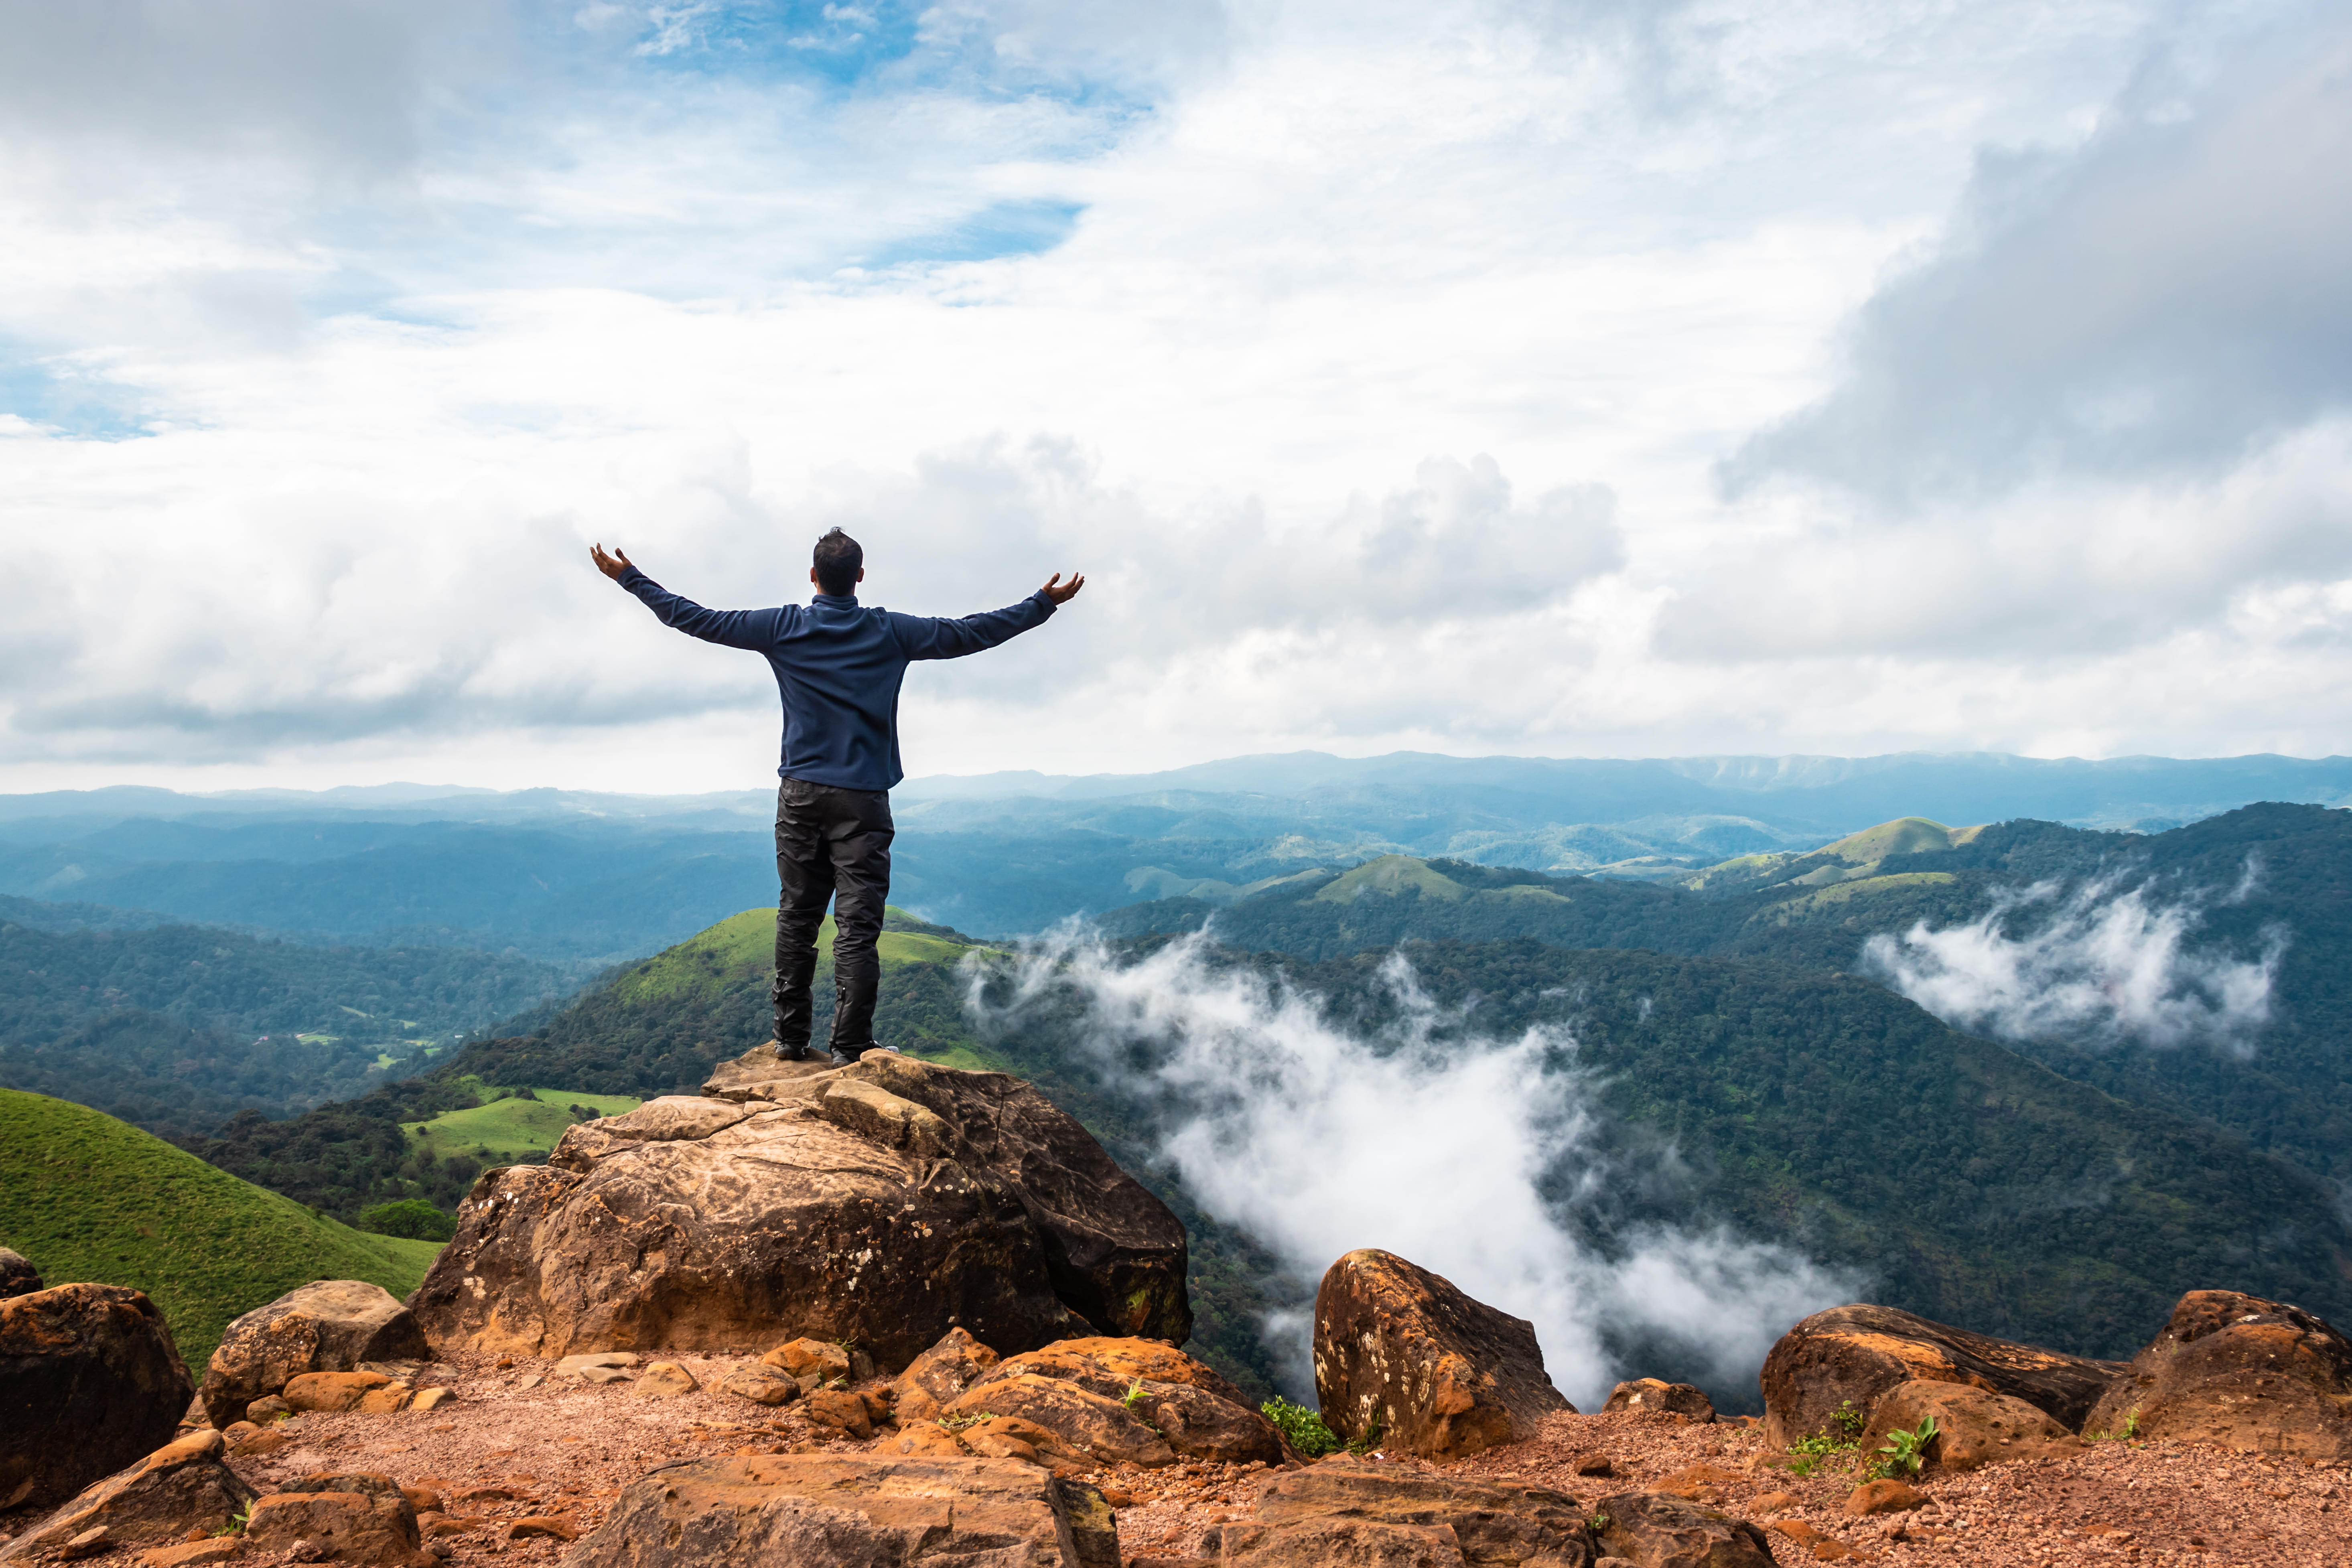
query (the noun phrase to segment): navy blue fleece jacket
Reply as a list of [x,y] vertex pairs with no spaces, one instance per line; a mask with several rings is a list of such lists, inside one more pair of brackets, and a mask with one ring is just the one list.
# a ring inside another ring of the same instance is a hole
[[668,626],[708,642],[759,652],[768,659],[781,691],[784,724],[779,775],[821,784],[864,790],[888,790],[902,779],[896,721],[900,687],[909,661],[962,657],[992,647],[1047,620],[1055,607],[1042,591],[1007,608],[953,619],[919,616],[860,605],[855,595],[815,595],[810,604],[747,611],[712,611],[668,592],[632,566],[617,579]]

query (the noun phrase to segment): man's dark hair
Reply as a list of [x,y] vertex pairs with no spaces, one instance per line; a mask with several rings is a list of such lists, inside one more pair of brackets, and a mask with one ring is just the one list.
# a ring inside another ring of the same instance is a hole
[[828,595],[846,595],[854,594],[863,563],[863,551],[856,542],[837,527],[824,534],[814,548],[813,562],[820,591]]

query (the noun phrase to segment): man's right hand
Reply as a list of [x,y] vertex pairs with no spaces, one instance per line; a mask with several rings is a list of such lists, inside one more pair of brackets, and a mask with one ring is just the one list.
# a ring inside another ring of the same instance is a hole
[[617,581],[625,572],[633,568],[633,564],[624,552],[617,548],[608,554],[599,542],[592,545],[592,559],[598,569],[609,577]]
[[1060,573],[1055,573],[1040,590],[1053,605],[1058,606],[1066,603],[1079,592],[1086,581],[1084,574],[1074,574],[1066,584],[1063,584]]

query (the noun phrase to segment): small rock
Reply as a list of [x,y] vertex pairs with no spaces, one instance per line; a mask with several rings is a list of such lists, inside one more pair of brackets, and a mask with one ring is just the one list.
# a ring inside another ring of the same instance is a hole
[[1614,1474],[1612,1461],[1607,1454],[1597,1451],[1587,1451],[1574,1456],[1570,1462],[1570,1469],[1576,1475],[1591,1477],[1609,1477]]
[[806,1413],[813,1424],[845,1432],[862,1440],[872,1436],[872,1428],[865,1403],[856,1394],[842,1390],[821,1390],[807,1396],[805,1403]]
[[417,1391],[407,1406],[413,1412],[423,1413],[434,1410],[456,1398],[455,1390],[445,1386],[435,1386]]
[[404,1384],[395,1382],[384,1387],[368,1391],[362,1395],[355,1408],[361,1414],[392,1414],[406,1409],[413,1397],[413,1390]]
[[436,1513],[441,1510],[442,1505],[438,1493],[430,1488],[419,1485],[404,1485],[397,1489],[420,1517],[429,1512]]
[[847,1380],[851,1372],[849,1352],[844,1346],[829,1342],[803,1337],[776,1347],[761,1358],[763,1364],[780,1369],[796,1379],[814,1377],[822,1384],[837,1379]]
[[204,1565],[229,1561],[241,1553],[245,1544],[242,1536],[229,1535],[149,1550],[142,1553],[140,1559],[142,1568],[200,1568]]
[[1751,1511],[1760,1514],[1777,1513],[1803,1507],[1803,1500],[1785,1491],[1773,1491],[1758,1496],[1748,1506]]
[[467,1516],[436,1516],[428,1526],[420,1519],[420,1530],[422,1533],[436,1538],[466,1534],[492,1521],[485,1518]]
[[719,1384],[720,1391],[764,1406],[781,1405],[799,1397],[802,1392],[797,1382],[778,1369],[762,1364],[755,1363],[733,1368]]
[[1897,1479],[1883,1479],[1858,1486],[1845,1501],[1843,1511],[1849,1516],[1859,1517],[1907,1511],[1925,1506],[1930,1500],[1927,1495]]
[[1747,1479],[1739,1473],[1702,1462],[1683,1467],[1654,1483],[1653,1490],[1693,1500],[1712,1498],[1727,1486],[1743,1484]]
[[926,1421],[905,1428],[894,1443],[888,1445],[889,1450],[898,1454],[920,1457],[961,1458],[970,1457],[970,1453],[956,1435],[932,1422]]
[[613,1376],[591,1376],[594,1372],[617,1375],[624,1369],[636,1366],[639,1358],[632,1352],[583,1352],[566,1356],[555,1363],[553,1375],[565,1378],[579,1378],[593,1382],[613,1381]]
[[1623,1493],[1601,1499],[1591,1510],[1609,1521],[1597,1533],[1603,1551],[1644,1563],[1706,1563],[1707,1568],[1770,1568],[1775,1560],[1762,1531],[1753,1524],[1689,1500],[1654,1493]]
[[1854,1555],[1850,1544],[1802,1521],[1791,1519],[1774,1521],[1769,1529],[1807,1549],[1814,1559],[1823,1561],[1838,1561]]
[[556,1516],[529,1516],[516,1521],[509,1526],[506,1534],[509,1541],[540,1538],[552,1539],[569,1542],[577,1539],[580,1533],[577,1527],[565,1519]]
[[301,1373],[289,1379],[283,1387],[282,1397],[289,1408],[295,1411],[344,1412],[357,1409],[367,1394],[389,1385],[392,1380],[379,1373],[347,1371]]
[[2080,1447],[2080,1441],[2042,1410],[2023,1400],[1986,1389],[1936,1381],[1914,1380],[1899,1384],[1881,1396],[1861,1441],[1863,1453],[1877,1453],[1896,1427],[1916,1429],[1925,1418],[1933,1416],[1938,1430],[1922,1450],[1925,1460],[1943,1470],[1963,1472],[1998,1462]]
[[893,1385],[895,1406],[902,1422],[929,1421],[1000,1363],[998,1353],[959,1326],[908,1364]]
[[514,1385],[517,1389],[526,1391],[540,1386],[544,1380],[541,1374],[533,1373],[518,1379]]
[[1644,1378],[1618,1383],[1602,1408],[1603,1415],[1631,1410],[1679,1415],[1697,1423],[1711,1423],[1717,1416],[1708,1395],[1693,1384],[1671,1384],[1657,1379]]
[[689,1372],[677,1363],[666,1361],[652,1363],[638,1382],[636,1391],[640,1395],[654,1397],[674,1397],[697,1391],[700,1385]]
[[5,1247],[0,1247],[0,1300],[33,1293],[45,1289],[40,1276],[31,1262],[19,1254]]
[[73,1536],[56,1551],[57,1558],[68,1561],[94,1555],[108,1550],[114,1544],[105,1526],[95,1526]]
[[252,1401],[247,1405],[246,1419],[265,1426],[291,1415],[294,1412],[282,1397],[271,1394]]

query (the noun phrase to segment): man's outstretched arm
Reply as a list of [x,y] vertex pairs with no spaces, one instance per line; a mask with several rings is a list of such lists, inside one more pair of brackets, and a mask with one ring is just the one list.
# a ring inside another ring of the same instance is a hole
[[607,554],[598,543],[592,545],[592,559],[599,570],[640,598],[665,624],[700,639],[732,647],[761,650],[775,642],[777,610],[720,611],[709,609],[666,590],[638,570],[620,549]]
[[894,614],[890,617],[896,637],[910,660],[956,658],[996,646],[1040,624],[1077,594],[1086,582],[1083,574],[1075,574],[1066,583],[1057,572],[1032,595],[1007,608],[958,618],[939,618]]

